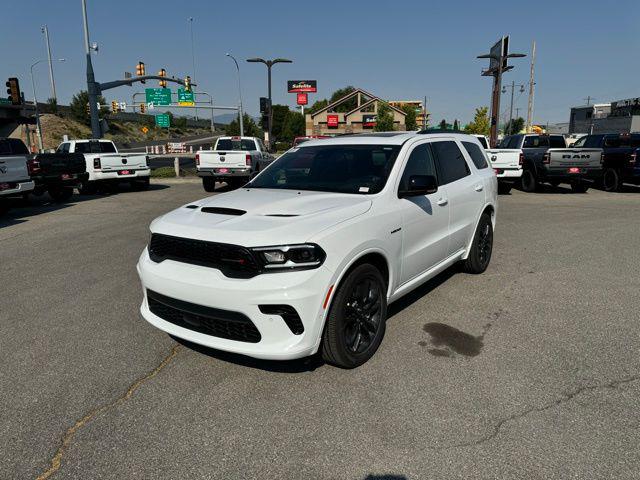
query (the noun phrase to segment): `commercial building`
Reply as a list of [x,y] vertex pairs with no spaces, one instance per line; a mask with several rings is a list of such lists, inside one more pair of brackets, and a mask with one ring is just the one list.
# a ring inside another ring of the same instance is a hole
[[628,133],[640,131],[640,98],[631,98],[612,102],[581,106],[571,108],[569,127],[569,134],[608,133]]
[[376,124],[376,116],[380,105],[384,103],[389,106],[394,122],[394,130],[406,130],[405,119],[406,113],[399,108],[362,89],[358,88],[338,100],[311,114],[306,114],[306,135],[334,135],[366,132],[373,130]]

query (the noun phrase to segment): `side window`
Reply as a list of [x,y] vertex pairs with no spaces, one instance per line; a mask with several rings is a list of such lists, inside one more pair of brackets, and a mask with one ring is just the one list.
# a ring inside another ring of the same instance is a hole
[[507,146],[504,148],[511,149],[516,149],[520,148],[520,145],[519,145],[521,137],[517,136],[511,136],[510,138],[509,136],[509,141],[507,142]]
[[539,141],[540,137],[536,136],[526,136],[523,144],[523,148],[536,148],[541,145]]
[[583,147],[585,146],[585,142],[588,137],[584,136],[580,138],[575,142],[574,141],[573,147]]
[[550,142],[550,147],[553,148],[566,148],[566,142],[563,136],[552,136],[549,138]]
[[424,143],[415,147],[412,151],[406,164],[399,186],[399,190],[408,190],[409,180],[412,175],[426,175],[437,176],[433,155],[428,143]]
[[454,141],[439,141],[431,144],[437,160],[439,185],[445,185],[470,175],[470,170],[462,153],[457,145]]
[[477,144],[470,142],[462,142],[463,146],[471,158],[475,166],[479,169],[483,169],[488,167],[488,165],[485,154]]
[[602,135],[588,135],[584,143],[584,147],[591,148],[598,148],[601,146],[601,142],[603,137]]
[[58,153],[68,153],[70,148],[70,144],[68,143],[63,143],[58,147],[57,152]]
[[0,155],[10,155],[11,153],[11,149],[8,141],[4,140],[0,140]]
[[8,141],[9,141],[11,150],[13,154],[29,154],[29,152],[25,144],[19,139],[9,138]]

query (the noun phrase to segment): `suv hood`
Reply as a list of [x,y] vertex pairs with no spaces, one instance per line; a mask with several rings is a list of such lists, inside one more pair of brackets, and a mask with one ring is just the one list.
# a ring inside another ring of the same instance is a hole
[[158,218],[151,225],[151,232],[202,240],[241,245],[248,247],[303,243],[322,230],[367,212],[371,206],[371,200],[362,195],[273,189],[243,189],[221,194],[190,203]]

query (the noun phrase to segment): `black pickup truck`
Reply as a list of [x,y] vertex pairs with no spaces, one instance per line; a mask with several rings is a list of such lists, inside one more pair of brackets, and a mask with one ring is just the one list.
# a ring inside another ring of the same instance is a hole
[[602,162],[603,170],[601,184],[604,190],[612,192],[621,190],[623,183],[640,184],[640,159],[636,153],[640,147],[640,133],[630,134],[594,134],[581,137],[573,144],[572,149],[602,148]]
[[88,180],[84,155],[73,153],[50,153],[36,155],[27,161],[27,167],[31,178],[35,183],[33,194],[38,195],[42,195],[45,191],[48,192],[52,199],[59,202],[68,200],[72,196],[74,188],[78,188]]

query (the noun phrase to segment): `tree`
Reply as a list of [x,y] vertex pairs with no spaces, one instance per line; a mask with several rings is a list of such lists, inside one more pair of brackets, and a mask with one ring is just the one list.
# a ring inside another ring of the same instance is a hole
[[293,142],[295,137],[304,136],[306,128],[304,117],[300,112],[290,111],[286,117],[282,130],[280,141]]
[[445,119],[442,119],[439,125],[439,128],[443,130],[446,130],[448,127],[448,125]]
[[457,119],[454,120],[453,129],[454,131],[458,131],[460,130],[459,125],[459,123]]
[[314,102],[312,106],[308,108],[306,113],[312,114],[322,109],[328,105],[328,100],[326,99],[321,99],[323,100],[318,100]]
[[[90,116],[88,112],[87,113],[89,98],[87,91],[82,90],[73,96],[70,105],[70,110],[72,118],[87,125],[90,125]],[[98,96],[98,103],[102,106],[106,105],[106,99],[102,96]]]
[[46,109],[48,113],[57,114],[58,112],[58,106],[57,99],[55,98],[48,98],[47,103],[46,101],[47,106]]
[[417,115],[415,107],[408,104],[404,104],[401,109],[406,113],[405,120],[406,131],[413,131],[417,130]]
[[465,132],[470,134],[489,135],[490,127],[490,121],[488,113],[488,107],[480,107],[476,108],[474,117],[473,121],[465,126]]
[[394,118],[391,109],[387,103],[382,102],[378,102],[378,109],[376,117],[376,125],[374,130],[379,132],[390,131],[394,131]]
[[506,124],[504,130],[506,135],[511,135],[519,133],[524,129],[524,125],[525,121],[521,116],[517,118],[513,119]]
[[[245,136],[251,136],[261,138],[264,136],[264,132],[248,114],[244,113],[243,116],[243,122],[244,132]],[[240,135],[240,128],[238,119],[234,119],[229,125],[225,126],[225,135],[236,136]]]
[[274,138],[274,142],[280,140],[285,120],[290,111],[289,106],[276,104],[272,108],[272,116],[273,120],[272,129],[272,134]]
[[[350,86],[345,87],[334,91],[328,102],[330,104],[338,100],[354,91],[356,87]],[[342,112],[342,113],[350,111],[357,107],[357,96],[353,97],[344,103],[337,106],[336,108],[336,112]]]

